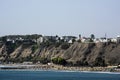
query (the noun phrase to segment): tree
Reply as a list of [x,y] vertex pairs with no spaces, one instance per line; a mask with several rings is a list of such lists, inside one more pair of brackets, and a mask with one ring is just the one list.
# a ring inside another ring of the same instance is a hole
[[71,46],[67,43],[63,43],[61,46],[61,49],[65,49],[65,50],[69,48]]
[[65,65],[67,64],[65,63],[67,63],[65,59],[58,57],[57,58],[53,58],[52,61],[54,64]]
[[72,39],[72,43],[73,43],[77,40],[74,39]]
[[7,41],[7,37],[5,35],[3,38],[2,36],[2,40],[5,44]]
[[93,34],[91,34],[91,38],[92,40],[95,39],[95,35]]
[[102,67],[106,66],[105,61],[102,57],[97,57],[94,63],[94,66],[104,66]]
[[41,57],[39,61],[41,62],[39,63],[46,64],[51,61],[44,57]]
[[31,49],[32,49],[32,53],[33,53],[37,50],[38,46],[37,45],[33,45]]
[[79,39],[81,39],[81,34],[79,34]]

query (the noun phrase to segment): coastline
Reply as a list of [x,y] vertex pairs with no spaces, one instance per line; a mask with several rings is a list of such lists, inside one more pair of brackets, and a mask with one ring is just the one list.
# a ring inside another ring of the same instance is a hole
[[119,69],[110,67],[72,67],[68,66],[54,65],[45,65],[41,64],[43,65],[39,64],[30,64],[32,65],[28,64],[30,65],[16,64],[1,64],[0,66],[0,70],[26,70],[41,71],[62,71],[75,72],[73,71],[78,72],[99,72],[103,73],[112,72],[116,72],[120,73],[120,67]]

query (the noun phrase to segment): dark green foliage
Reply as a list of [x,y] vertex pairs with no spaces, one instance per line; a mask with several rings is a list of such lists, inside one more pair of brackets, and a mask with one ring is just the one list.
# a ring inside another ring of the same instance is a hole
[[98,59],[97,57],[93,65],[94,66],[106,66],[104,58],[103,60],[102,57],[98,57]]
[[15,42],[16,46],[20,46],[23,42],[21,41],[17,41]]
[[94,34],[90,34],[92,35],[90,36],[92,40],[95,39],[95,35]]
[[24,61],[23,58],[13,58],[15,59],[11,58],[9,58],[5,61],[7,62],[20,63],[22,63]]
[[86,61],[76,61],[75,67],[76,66],[89,66],[88,62]]
[[13,58],[15,59],[10,58],[6,61],[8,62],[19,63],[17,62],[23,63],[25,61],[30,61],[34,63],[38,62],[38,61],[43,64],[46,64],[51,61],[46,58],[42,57],[32,57],[31,55],[23,58]]
[[31,55],[29,56],[28,56],[24,58],[23,57],[23,61],[31,61],[32,57]]
[[44,57],[33,57],[32,59],[33,63],[35,63],[39,61],[41,62],[39,63],[46,64],[49,62],[50,62],[50,60]]
[[58,57],[57,58],[53,58],[52,61],[54,64],[65,65],[67,64],[66,60],[62,58]]
[[73,44],[76,40],[74,39],[72,39]]
[[42,36],[43,35],[32,34],[34,35],[20,35],[20,37],[22,37],[24,39],[33,40],[31,39],[36,39]]
[[57,42],[49,40],[48,41],[41,43],[41,45],[39,46],[44,47],[48,47],[52,45],[56,47],[58,47],[63,43],[61,42]]
[[16,48],[16,44],[11,42],[6,42],[5,46],[6,44],[6,49],[8,54],[12,53],[15,49]]
[[25,61],[32,61],[32,57],[33,58],[30,54],[30,56],[19,58],[8,58],[7,62],[19,63],[23,63]]
[[113,57],[112,58],[112,59],[108,61],[109,65],[116,64],[117,59]]
[[60,42],[64,43],[65,42],[64,39],[61,39]]
[[55,46],[56,48],[60,46],[60,43],[58,42],[54,44],[56,45]]
[[66,66],[74,66],[74,63],[70,61],[68,62],[67,62]]
[[49,41],[46,42],[44,43],[45,45],[46,46],[48,47],[53,44]]
[[7,39],[7,37],[5,36],[3,37],[1,37],[1,41],[4,43],[6,43]]
[[38,48],[38,46],[37,45],[33,45],[31,49],[32,49],[32,53],[34,53]]
[[69,48],[70,44],[66,43],[64,43],[61,45],[61,49],[65,49],[65,50]]
[[63,42],[56,42],[55,45],[56,48],[60,46],[62,43]]
[[77,42],[81,43],[81,42],[80,38]]
[[46,64],[51,61],[46,58],[42,57],[41,57],[39,61],[41,62],[39,63]]
[[93,39],[90,39],[89,42],[93,42]]
[[48,41],[41,43],[41,45],[39,46],[44,47],[48,47],[53,44],[52,42]]
[[81,34],[79,34],[79,39],[81,39]]

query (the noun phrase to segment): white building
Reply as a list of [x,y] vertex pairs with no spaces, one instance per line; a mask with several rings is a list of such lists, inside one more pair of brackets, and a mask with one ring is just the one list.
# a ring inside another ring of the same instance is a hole
[[91,38],[87,37],[89,38],[83,37],[81,39],[82,44],[83,43],[89,43],[91,40]]
[[44,40],[42,36],[37,39],[37,44],[43,43]]
[[15,40],[9,39],[7,39],[7,42],[10,42],[15,43]]
[[87,40],[84,38],[82,38],[81,41],[83,43]]
[[105,43],[108,42],[108,39],[104,38],[101,38],[99,39],[100,41],[101,42]]
[[74,42],[71,40],[69,40],[68,43],[71,44]]
[[64,41],[69,42],[69,41],[74,39],[75,41],[77,37],[73,36],[62,36],[62,39],[64,39]]
[[98,38],[94,39],[95,44],[96,43],[99,43],[100,42],[99,38]]
[[117,43],[120,43],[120,36],[118,34],[117,39]]
[[116,43],[117,43],[117,39],[115,38],[113,38],[112,37],[111,42]]

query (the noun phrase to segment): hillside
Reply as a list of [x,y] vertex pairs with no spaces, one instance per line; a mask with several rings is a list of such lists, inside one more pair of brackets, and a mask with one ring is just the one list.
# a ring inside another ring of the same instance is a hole
[[54,58],[60,57],[61,58],[65,59],[67,61],[67,65],[80,66],[101,66],[112,65],[116,65],[120,64],[120,44],[112,43],[87,43],[73,42],[75,43],[71,44],[62,43],[58,45],[57,44],[53,44],[45,45],[46,44],[37,45],[36,43],[30,44],[24,44],[22,43],[14,47],[12,46],[16,44],[11,44],[1,43],[0,46],[0,61],[3,62],[17,62],[31,61],[36,62],[40,61],[44,63],[46,63],[50,61]]

